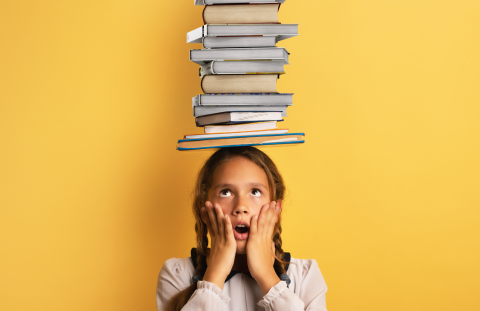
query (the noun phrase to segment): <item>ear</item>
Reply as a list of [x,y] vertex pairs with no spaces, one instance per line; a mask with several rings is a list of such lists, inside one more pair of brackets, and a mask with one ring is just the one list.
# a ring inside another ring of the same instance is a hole
[[198,210],[201,218],[204,223],[206,224],[206,219],[204,217],[203,213],[201,211],[202,206],[200,204]]
[[280,212],[282,209],[282,200],[277,200],[277,207],[278,205]]

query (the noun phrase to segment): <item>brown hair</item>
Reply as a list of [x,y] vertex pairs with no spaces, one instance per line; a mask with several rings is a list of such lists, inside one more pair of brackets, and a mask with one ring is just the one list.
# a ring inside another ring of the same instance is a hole
[[[285,191],[285,187],[283,179],[273,161],[264,153],[256,148],[247,146],[248,147],[242,147],[222,148],[213,153],[200,170],[198,174],[193,193],[193,200],[192,209],[196,222],[195,226],[197,245],[197,267],[195,275],[203,276],[207,268],[206,257],[207,253],[208,241],[207,234],[208,232],[206,224],[202,221],[200,214],[200,209],[208,199],[208,194],[211,184],[214,170],[221,164],[235,157],[243,157],[253,162],[263,169],[267,176],[272,201],[283,200]],[[275,257],[274,268],[277,274],[281,274],[286,273],[285,268],[287,262],[284,261],[284,252],[282,248],[281,229],[281,215],[280,215],[274,229],[273,240],[275,244]],[[180,311],[190,298],[197,288],[197,283],[193,283],[188,287],[180,292],[171,299],[167,308],[168,311]]]

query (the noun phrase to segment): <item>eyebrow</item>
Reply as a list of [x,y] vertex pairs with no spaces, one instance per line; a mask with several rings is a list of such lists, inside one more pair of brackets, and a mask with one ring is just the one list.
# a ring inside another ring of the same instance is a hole
[[[222,184],[218,184],[218,185],[214,187],[214,189],[223,188],[233,188],[234,186],[233,184],[223,183]],[[247,184],[250,185],[252,187],[264,187],[262,188],[267,189],[267,187],[261,183],[251,183]]]

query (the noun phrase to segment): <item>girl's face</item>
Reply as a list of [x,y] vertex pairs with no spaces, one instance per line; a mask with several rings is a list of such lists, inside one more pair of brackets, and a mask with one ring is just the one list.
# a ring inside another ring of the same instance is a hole
[[208,193],[208,200],[213,204],[218,203],[221,207],[224,214],[228,214],[231,220],[234,234],[237,244],[237,254],[246,254],[246,244],[248,237],[250,224],[252,217],[259,214],[262,206],[270,202],[270,194],[267,176],[263,169],[246,158],[240,156],[223,163],[215,169],[213,174],[212,185]]

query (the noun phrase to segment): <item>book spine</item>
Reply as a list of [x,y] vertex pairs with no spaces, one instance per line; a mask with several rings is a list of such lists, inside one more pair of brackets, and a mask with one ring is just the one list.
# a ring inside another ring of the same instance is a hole
[[[257,135],[253,135],[235,136],[223,137],[223,139],[241,138],[262,137],[274,137],[276,138],[298,136],[305,136],[305,133],[287,133],[283,134],[271,134]],[[212,137],[210,138],[199,138],[187,139],[183,139],[176,141],[179,143],[189,141],[187,142],[198,141],[207,140],[211,140],[220,139],[217,137]]]
[[294,141],[267,143],[263,143],[257,144],[259,143],[251,144],[246,144],[230,145],[226,146],[224,145],[220,146],[202,147],[191,148],[179,147],[178,142],[177,145],[177,150],[180,151],[196,150],[205,149],[223,148],[228,147],[234,147],[255,146],[264,146],[273,145],[294,144],[298,144],[305,143],[304,139],[299,141]]

